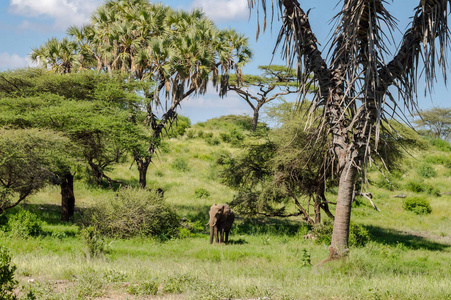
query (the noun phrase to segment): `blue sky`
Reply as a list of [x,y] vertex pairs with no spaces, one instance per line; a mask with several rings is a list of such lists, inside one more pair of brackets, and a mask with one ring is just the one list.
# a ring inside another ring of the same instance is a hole
[[[38,47],[52,37],[63,37],[67,28],[71,25],[80,25],[87,22],[92,12],[97,6],[102,4],[104,0],[0,0],[0,70],[13,69],[30,65],[28,55],[34,47]],[[156,1],[170,6],[176,9],[190,10],[194,7],[200,7],[221,28],[233,28],[249,37],[254,56],[253,61],[245,67],[245,73],[256,74],[258,65],[269,64],[271,59],[280,24],[275,16],[276,21],[273,25],[273,30],[268,29],[266,33],[260,35],[258,43],[255,39],[257,24],[255,10],[249,17],[249,11],[247,7],[247,0],[168,0],[164,1]],[[224,99],[218,98],[215,90],[211,88],[206,95],[188,100],[183,103],[180,113],[189,117],[193,123],[226,114],[251,114],[251,110],[244,101],[231,93]],[[327,47],[328,36],[332,27],[330,21],[339,9],[335,7],[339,0],[300,0],[301,5],[305,11],[311,9],[309,16],[314,31],[323,47]],[[435,106],[447,107],[451,106],[451,101],[443,81],[439,79],[432,94],[426,97],[423,96],[423,87],[418,87],[420,108],[425,109]],[[400,31],[404,32],[414,8],[420,0],[397,0],[389,4],[389,11],[397,18]],[[277,51],[273,62],[279,65],[283,63]],[[395,40],[398,44],[402,34],[398,32],[395,36]]]

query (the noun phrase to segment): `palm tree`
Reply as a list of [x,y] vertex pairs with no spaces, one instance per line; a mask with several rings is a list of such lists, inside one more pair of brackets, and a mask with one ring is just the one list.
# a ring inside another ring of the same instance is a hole
[[45,68],[49,68],[53,71],[59,73],[71,73],[75,66],[79,65],[79,53],[78,55],[79,48],[77,43],[66,38],[59,40],[53,38],[48,40],[45,44],[38,48],[33,49],[30,55],[31,60],[40,64]]
[[[281,0],[273,2],[273,10],[278,6],[283,17],[283,22],[277,44],[282,44],[285,57],[291,62],[295,58],[298,66],[298,76],[301,87],[309,85],[310,79],[303,74],[311,75],[318,87],[312,106],[312,111],[323,108],[321,132],[331,135],[330,153],[339,176],[339,187],[332,240],[328,260],[342,257],[347,253],[352,196],[358,171],[364,171],[368,162],[372,161],[372,157],[379,155],[377,151],[381,131],[387,129],[382,125],[393,113],[402,114],[398,109],[399,103],[389,88],[394,87],[401,97],[400,102],[408,108],[415,110],[417,106],[416,89],[419,74],[423,73],[429,91],[436,77],[435,66],[441,67],[445,76],[446,64],[446,49],[449,45],[448,10],[449,0],[421,0],[415,10],[410,27],[405,33],[396,54],[388,53],[385,40],[396,27],[396,23],[386,8],[387,0],[343,0],[341,10],[336,17],[337,24],[330,47],[330,58],[326,60],[320,51],[317,39],[311,28],[308,17],[297,0]],[[250,7],[259,9],[259,2],[266,14],[266,0],[249,0]],[[422,62],[423,69],[417,69]]]
[[[110,73],[117,72],[128,74],[129,78],[139,81],[144,88],[149,134],[149,143],[144,151],[141,146],[132,151],[138,167],[141,187],[145,187],[147,169],[158,146],[162,134],[176,119],[177,115],[176,111],[182,100],[194,95],[204,94],[211,74],[215,85],[220,74],[225,79],[233,69],[241,79],[241,68],[250,59],[250,52],[246,38],[232,30],[219,30],[199,9],[189,12],[173,10],[169,7],[161,4],[153,4],[146,0],[109,0],[95,11],[91,18],[91,24],[80,28],[74,27],[69,28],[68,33],[73,39],[78,48],[73,51],[75,61],[80,67],[76,69],[66,63],[66,52],[55,52],[49,46],[35,50],[32,56],[55,69],[63,68],[64,72],[77,71],[87,68],[92,68]],[[227,82],[221,82],[221,91],[226,90]],[[60,41],[55,40],[51,42],[59,45]],[[158,117],[157,110],[162,111]],[[136,103],[137,107],[143,103]],[[160,101],[160,96],[165,99]]]

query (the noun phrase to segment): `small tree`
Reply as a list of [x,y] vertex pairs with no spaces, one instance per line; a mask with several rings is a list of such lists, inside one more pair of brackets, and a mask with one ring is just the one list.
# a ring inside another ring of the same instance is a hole
[[[262,75],[244,75],[241,80],[237,82],[236,77],[232,76],[230,78],[229,90],[233,91],[246,101],[253,111],[252,131],[256,130],[259,117],[259,113],[262,106],[282,96],[298,92],[299,89],[297,84],[296,71],[285,66],[271,65],[266,66],[259,66],[258,68],[262,71]],[[252,90],[257,87],[258,91]]]
[[413,122],[421,129],[425,128],[436,138],[446,140],[450,137],[451,131],[451,108],[440,108],[438,107],[422,111],[414,115],[420,117]]
[[64,149],[67,149],[68,143],[68,139],[57,133],[49,130],[27,129],[9,130],[11,129],[0,129],[0,157],[2,157],[0,164],[0,213],[7,209],[14,207],[24,200],[30,195],[43,187],[51,181],[54,177],[54,172],[58,170],[60,165],[65,165],[67,160],[64,154]]
[[[285,217],[301,215],[310,224],[319,223],[321,219],[321,208],[331,219],[335,218],[330,211],[325,195],[326,180],[329,188],[337,184],[329,172],[325,164],[327,160],[327,148],[323,141],[317,141],[315,130],[303,131],[305,124],[298,122],[298,115],[306,112],[296,112],[295,104],[283,103],[271,109],[269,115],[281,117],[278,121],[282,124],[279,128],[273,129],[267,140],[260,140],[248,146],[242,155],[237,158],[232,159],[227,167],[222,173],[222,178],[227,185],[235,188],[240,192],[234,197],[233,205],[244,214]],[[288,204],[294,205],[297,212],[291,213],[286,211]],[[314,206],[315,218],[311,217],[309,212],[310,202]],[[308,200],[306,205],[304,199]]]

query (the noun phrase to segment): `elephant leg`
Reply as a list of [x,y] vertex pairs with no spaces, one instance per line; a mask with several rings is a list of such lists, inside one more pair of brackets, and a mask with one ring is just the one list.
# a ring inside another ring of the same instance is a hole
[[228,241],[229,231],[225,231],[225,242],[227,245]]
[[219,238],[218,233],[219,235],[218,228],[217,226],[214,226],[214,234],[216,242],[217,243],[219,243]]
[[224,241],[224,229],[221,229],[220,234],[220,243],[223,243]]

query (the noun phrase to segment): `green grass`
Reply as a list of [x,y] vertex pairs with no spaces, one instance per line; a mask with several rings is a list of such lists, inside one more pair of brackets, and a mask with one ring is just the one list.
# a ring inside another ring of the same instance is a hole
[[[78,226],[59,222],[60,195],[58,187],[49,187],[32,196],[19,209],[28,208],[41,218],[43,233],[37,237],[14,239],[0,230],[0,243],[11,251],[13,263],[17,266],[16,277],[20,283],[18,291],[23,295],[32,290],[37,299],[85,299],[89,298],[128,299],[219,299],[253,299],[266,297],[276,299],[451,299],[451,195],[431,195],[426,192],[416,193],[405,189],[406,182],[419,178],[418,166],[428,164],[426,175],[434,173],[433,177],[421,177],[423,184],[432,186],[443,192],[451,192],[451,167],[443,163],[449,161],[449,153],[434,148],[425,153],[418,151],[405,158],[402,172],[391,176],[397,185],[390,189],[381,182],[378,171],[370,170],[368,177],[376,183],[367,187],[380,211],[375,211],[366,199],[360,198],[352,213],[352,221],[363,226],[370,232],[371,240],[363,247],[350,249],[349,257],[345,260],[319,265],[328,255],[328,246],[302,238],[307,231],[300,218],[285,220],[268,219],[246,222],[238,216],[231,233],[231,243],[227,245],[209,245],[207,228],[202,227],[208,220],[208,209],[214,203],[227,203],[233,199],[234,192],[216,180],[221,166],[215,163],[227,153],[235,154],[241,149],[221,140],[218,146],[203,139],[209,132],[218,137],[222,131],[231,131],[234,127],[218,129],[210,123],[194,125],[195,136],[169,140],[165,151],[160,152],[149,169],[148,182],[150,188],[164,188],[166,201],[173,205],[181,218],[185,218],[197,224],[196,231],[188,237],[161,242],[152,238],[104,239],[106,249],[99,257],[89,257]],[[90,186],[81,179],[75,182],[76,219],[96,201],[105,197],[114,197],[116,192]],[[426,197],[433,211],[426,215],[417,215],[403,209],[403,199],[392,196],[401,195]],[[116,166],[108,175],[137,187],[135,164],[128,162]],[[177,161],[186,161],[187,168],[170,167]],[[199,197],[199,191],[208,190],[208,196]],[[337,195],[328,192],[327,197],[332,202]],[[201,129],[204,137],[196,136]]]

